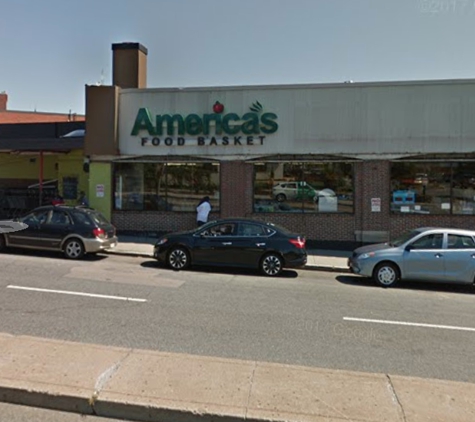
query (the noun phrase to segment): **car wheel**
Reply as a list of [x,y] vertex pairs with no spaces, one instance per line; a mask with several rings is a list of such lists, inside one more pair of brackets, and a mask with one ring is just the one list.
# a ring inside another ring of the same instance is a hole
[[279,202],[284,202],[286,199],[286,195],[282,193],[280,193],[276,195],[276,200]]
[[167,258],[167,262],[169,267],[174,270],[184,270],[190,266],[190,256],[187,250],[182,247],[173,247],[169,253]]
[[392,287],[396,285],[399,280],[400,276],[399,268],[395,264],[388,262],[385,262],[378,264],[374,270],[373,274],[373,278],[376,283],[382,287]]
[[71,239],[67,240],[64,246],[64,253],[67,259],[79,259],[83,257],[85,252],[84,246],[82,242],[80,240],[76,239]]
[[277,276],[282,272],[283,268],[283,262],[282,258],[278,255],[274,253],[266,254],[262,259],[260,263],[260,269],[263,274],[267,276]]
[[0,252],[5,250],[6,248],[6,240],[4,235],[0,235]]

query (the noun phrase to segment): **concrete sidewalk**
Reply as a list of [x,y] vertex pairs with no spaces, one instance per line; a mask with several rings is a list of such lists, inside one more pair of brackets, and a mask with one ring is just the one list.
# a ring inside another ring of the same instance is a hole
[[110,347],[4,334],[0,334],[0,401],[99,416],[140,421],[188,422],[199,421],[275,421],[335,422],[339,421],[406,422],[473,422],[475,418],[475,384],[379,374],[363,373],[189,355]]
[[[330,271],[339,272],[349,272],[347,264],[347,259],[352,252],[346,251],[318,250],[309,249],[308,251],[308,260],[305,269],[310,270]],[[131,256],[146,257],[153,257],[153,246],[156,239],[125,236],[119,236],[119,242],[116,248],[105,251],[105,253]]]

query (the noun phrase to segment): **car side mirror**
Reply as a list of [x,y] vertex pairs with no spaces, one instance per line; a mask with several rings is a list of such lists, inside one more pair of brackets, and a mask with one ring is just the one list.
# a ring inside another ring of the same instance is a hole
[[409,252],[410,251],[413,249],[413,245],[411,244],[410,244],[405,247],[405,251]]

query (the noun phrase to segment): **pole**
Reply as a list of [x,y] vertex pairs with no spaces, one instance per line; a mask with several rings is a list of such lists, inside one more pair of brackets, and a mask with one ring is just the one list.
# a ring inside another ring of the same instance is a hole
[[43,189],[44,169],[44,158],[43,151],[40,151],[40,159],[39,178],[39,206],[41,206],[43,202]]

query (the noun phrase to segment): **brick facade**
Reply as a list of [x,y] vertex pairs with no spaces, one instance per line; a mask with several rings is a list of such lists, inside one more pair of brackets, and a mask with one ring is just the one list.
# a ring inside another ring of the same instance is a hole
[[[354,167],[354,214],[327,213],[253,213],[253,165],[241,161],[221,162],[220,173],[220,212],[213,212],[209,219],[235,217],[243,217],[271,221],[294,231],[305,235],[308,239],[321,244],[346,244],[351,245],[362,242],[356,236],[356,231],[373,232],[380,232],[389,239],[399,235],[409,229],[425,226],[446,226],[464,228],[475,226],[475,216],[422,215],[390,213],[390,161],[373,161],[355,162]],[[192,212],[175,213],[171,212],[136,211],[114,211],[112,217],[113,223],[119,231],[130,231],[150,233],[160,233],[190,229],[196,226],[196,214]],[[371,212],[371,198],[381,198],[381,212]]]

